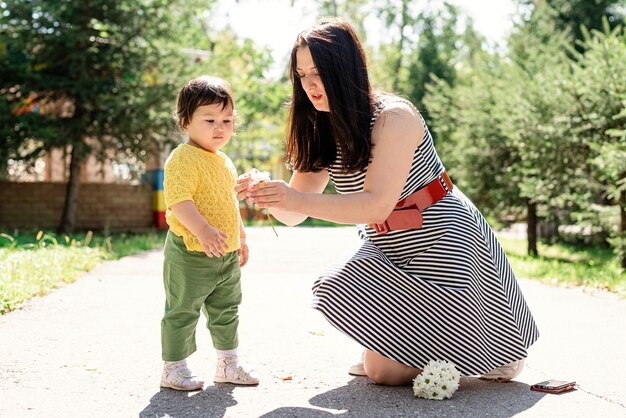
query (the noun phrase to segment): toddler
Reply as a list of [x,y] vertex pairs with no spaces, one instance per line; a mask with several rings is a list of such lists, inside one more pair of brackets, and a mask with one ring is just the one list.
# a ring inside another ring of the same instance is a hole
[[259,381],[255,374],[240,363],[237,354],[238,307],[241,301],[240,268],[248,261],[248,249],[234,189],[237,176],[233,163],[220,149],[227,144],[234,132],[234,103],[228,83],[219,77],[201,76],[186,83],[178,94],[176,111],[179,128],[187,134],[188,140],[173,150],[165,164],[164,193],[166,208],[166,219],[169,227],[164,250],[164,264],[165,312],[161,324],[162,356],[165,363],[160,386],[185,391],[201,389],[204,383],[193,375],[186,364],[186,358],[196,351],[195,330],[202,309],[206,317],[213,344],[217,352],[217,364],[214,381],[219,382],[255,386]]

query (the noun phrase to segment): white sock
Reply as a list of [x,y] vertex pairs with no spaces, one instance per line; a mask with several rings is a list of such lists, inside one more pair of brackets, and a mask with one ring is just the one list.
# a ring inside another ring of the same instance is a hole
[[173,369],[181,366],[186,367],[186,359],[182,359],[184,360],[174,361],[164,361],[165,368],[169,369]]
[[235,356],[236,358],[237,354],[237,348],[233,348],[235,349],[227,350],[217,350],[216,348],[217,358],[219,360],[221,360]]

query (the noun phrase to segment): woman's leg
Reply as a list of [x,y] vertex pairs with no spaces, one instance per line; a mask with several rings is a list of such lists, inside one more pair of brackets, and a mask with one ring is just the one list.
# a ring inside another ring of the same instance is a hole
[[364,368],[368,378],[378,384],[387,385],[403,385],[410,384],[415,377],[422,371],[416,368],[410,367],[395,361],[367,349],[364,358]]

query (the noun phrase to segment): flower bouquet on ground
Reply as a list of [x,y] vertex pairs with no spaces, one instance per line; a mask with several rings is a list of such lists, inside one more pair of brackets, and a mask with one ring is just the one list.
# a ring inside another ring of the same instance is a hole
[[414,396],[429,399],[443,400],[451,397],[458,388],[460,380],[460,374],[453,363],[442,360],[430,360],[421,373],[413,380],[413,386]]

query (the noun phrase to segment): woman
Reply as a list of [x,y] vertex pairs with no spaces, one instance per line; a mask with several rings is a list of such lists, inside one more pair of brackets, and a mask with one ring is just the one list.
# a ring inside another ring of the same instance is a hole
[[[433,140],[419,112],[407,100],[373,91],[370,86],[363,49],[354,27],[335,17],[299,34],[291,54],[290,74],[293,85],[286,149],[287,163],[295,170],[289,184],[282,181],[253,182],[249,173],[239,177],[237,189],[238,197],[263,208],[287,225],[296,225],[309,217],[357,225],[363,245],[348,261],[329,269],[313,286],[313,307],[322,312],[329,322],[365,347],[362,369],[352,368],[352,373],[365,374],[376,383],[394,385],[409,384],[429,360],[445,360],[453,362],[462,374],[507,381],[520,373],[529,346],[539,337],[537,329],[506,258],[491,229],[477,209],[450,180],[433,146]],[[338,194],[321,194],[330,178]]]

